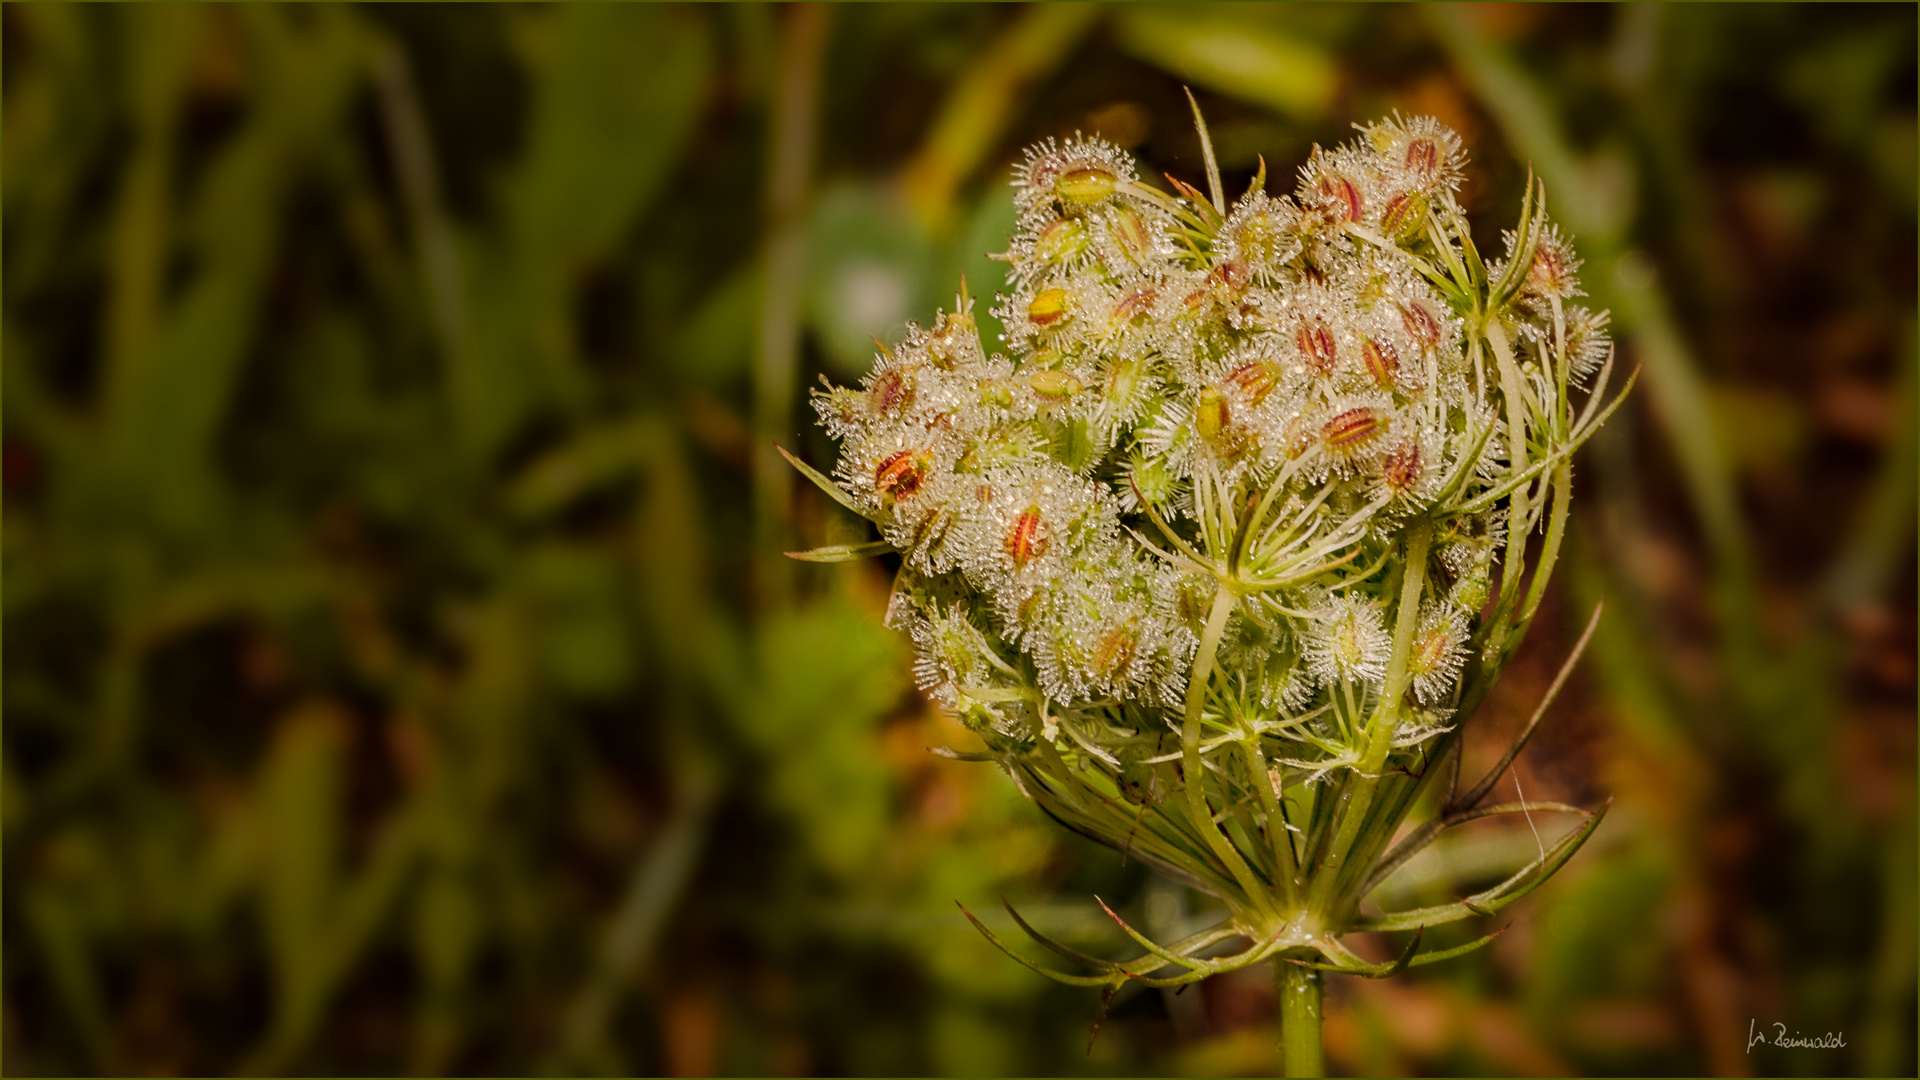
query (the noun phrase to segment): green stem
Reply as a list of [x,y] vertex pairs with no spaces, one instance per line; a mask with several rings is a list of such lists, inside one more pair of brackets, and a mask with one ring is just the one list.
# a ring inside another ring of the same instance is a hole
[[1216,653],[1227,621],[1237,600],[1231,589],[1223,583],[1218,589],[1194,661],[1186,698],[1182,735],[1183,765],[1188,816],[1208,846],[1246,893],[1250,905],[1269,915],[1277,914],[1269,891],[1253,874],[1236,848],[1215,824],[1205,799],[1205,771],[1200,752],[1201,717]]
[[1367,725],[1364,755],[1335,811],[1338,824],[1322,865],[1315,872],[1306,907],[1317,916],[1330,915],[1338,905],[1335,894],[1346,863],[1372,805],[1391,746],[1393,733],[1401,716],[1408,664],[1432,537],[1432,524],[1424,522],[1412,527],[1407,541],[1406,558],[1392,651],[1378,706]]
[[1276,957],[1276,979],[1280,1001],[1280,1048],[1283,1077],[1319,1077],[1325,1075],[1321,1043],[1322,1006],[1322,989],[1320,972],[1312,968]]
[[770,129],[765,199],[767,233],[753,385],[753,427],[756,448],[751,479],[755,562],[751,569],[753,595],[762,608],[783,608],[792,589],[794,564],[779,553],[790,544],[791,473],[774,446],[788,437],[800,360],[801,310],[807,264],[803,220],[818,138],[822,63],[829,9],[817,4],[799,4],[786,13]]
[[1250,738],[1238,744],[1247,760],[1251,783],[1261,806],[1275,863],[1275,878],[1280,890],[1282,904],[1290,913],[1297,905],[1298,869],[1280,802],[1284,795],[1282,791],[1276,791],[1270,778],[1269,766],[1254,740]]
[[1519,622],[1523,629],[1529,625],[1543,598],[1546,586],[1551,577],[1563,538],[1568,517],[1571,491],[1570,464],[1562,463],[1553,473],[1550,481],[1553,497],[1545,540],[1537,558],[1533,575],[1526,598],[1521,607]]

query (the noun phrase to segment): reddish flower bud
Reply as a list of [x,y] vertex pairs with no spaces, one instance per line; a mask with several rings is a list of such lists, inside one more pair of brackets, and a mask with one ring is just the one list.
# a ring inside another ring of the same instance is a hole
[[1382,467],[1384,482],[1397,493],[1410,490],[1419,480],[1422,468],[1422,456],[1418,442],[1408,441],[1398,445],[1387,454]]
[[1353,450],[1364,446],[1380,435],[1385,429],[1386,418],[1382,409],[1364,406],[1347,410],[1338,414],[1323,424],[1321,431],[1322,438],[1330,448],[1338,450]]
[[1411,140],[1406,149],[1404,160],[1407,169],[1423,183],[1432,179],[1439,162],[1439,149],[1437,143],[1431,138],[1423,136]]
[[1184,586],[1178,589],[1173,606],[1175,619],[1180,623],[1190,627],[1197,627],[1203,624],[1208,617],[1211,598],[1206,591]]
[[1331,332],[1321,321],[1302,321],[1296,333],[1296,345],[1308,368],[1322,375],[1330,375],[1333,371],[1337,362],[1336,342]]
[[1109,678],[1124,670],[1131,664],[1137,647],[1139,634],[1137,628],[1129,624],[1113,628],[1103,635],[1095,649],[1091,665],[1094,671]]
[[1528,283],[1540,292],[1564,297],[1574,294],[1573,269],[1569,264],[1568,254],[1552,235],[1541,237],[1535,248],[1528,274]]
[[1129,292],[1116,303],[1110,315],[1110,322],[1116,326],[1128,324],[1148,314],[1157,298],[1157,289],[1151,285],[1143,285]]
[[1352,181],[1336,173],[1329,173],[1322,176],[1317,186],[1317,191],[1322,205],[1334,220],[1356,222],[1361,220],[1363,212],[1362,196]]
[[911,403],[914,396],[914,389],[909,373],[900,367],[888,367],[878,374],[868,390],[869,407],[873,412],[882,416],[894,415]]
[[1022,568],[1034,559],[1044,554],[1048,547],[1050,539],[1043,527],[1040,507],[1036,504],[1030,506],[1017,517],[1003,540],[1003,546],[1016,568]]
[[1259,406],[1277,385],[1281,374],[1279,366],[1270,362],[1256,361],[1242,365],[1227,375],[1224,381],[1235,390],[1251,406]]
[[1399,305],[1403,325],[1409,336],[1425,351],[1437,349],[1441,343],[1442,327],[1437,317],[1420,301],[1410,301]]
[[876,469],[875,486],[883,501],[889,504],[905,500],[913,496],[920,488],[932,463],[932,454],[924,450],[901,450],[887,457]]
[[937,506],[924,513],[916,524],[911,539],[910,549],[933,551],[944,545],[955,521],[955,516],[944,507]]
[[1377,385],[1384,389],[1394,389],[1400,364],[1397,353],[1388,342],[1368,337],[1362,339],[1361,352],[1365,367]]
[[1216,287],[1231,291],[1237,291],[1245,287],[1251,276],[1250,266],[1245,262],[1235,260],[1222,263],[1209,274],[1209,283]]

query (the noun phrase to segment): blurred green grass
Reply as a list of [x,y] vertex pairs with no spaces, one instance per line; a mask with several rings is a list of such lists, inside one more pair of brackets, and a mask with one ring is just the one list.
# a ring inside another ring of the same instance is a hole
[[[817,373],[845,380],[967,282],[990,296],[1010,215],[1003,167],[1035,138],[1098,130],[1183,179],[1202,170],[1180,86],[1198,92],[1231,186],[1391,109],[1436,114],[1468,137],[1475,218],[1505,221],[1531,161],[1588,260],[1584,276],[1644,386],[1587,457],[1566,574],[1519,666],[1483,715],[1487,746],[1525,715],[1593,601],[1610,606],[1590,661],[1518,769],[1529,798],[1619,799],[1602,835],[1486,954],[1389,983],[1332,987],[1326,1046],[1343,1072],[1900,1074],[1915,1068],[1915,24],[1911,7],[868,7],[6,6],[3,19],[4,699],[4,1066],[9,1075],[111,1073],[1235,1074],[1272,1069],[1270,986],[1228,977],[1188,995],[1126,994],[1088,1052],[1093,1001],[1008,964],[951,909],[1011,895],[1047,930],[1092,950],[1121,944],[1090,912],[1096,891],[1164,936],[1201,917],[1198,901],[1054,827],[993,772],[927,754],[966,735],[910,692],[904,643],[880,627],[887,568],[783,566],[779,546],[860,539],[854,522],[783,472],[768,443],[827,462],[800,395]],[[1845,1051],[1748,1049],[1749,1023],[1846,1034]],[[1478,867],[1463,848],[1395,886],[1440,895]]]

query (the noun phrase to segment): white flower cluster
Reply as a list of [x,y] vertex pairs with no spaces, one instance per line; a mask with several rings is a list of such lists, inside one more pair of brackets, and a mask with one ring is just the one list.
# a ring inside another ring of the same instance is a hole
[[[1465,156],[1457,136],[1433,120],[1395,118],[1363,128],[1354,143],[1313,154],[1291,199],[1254,188],[1228,209],[1185,187],[1178,198],[1141,184],[1127,155],[1094,138],[1035,147],[1015,172],[1019,224],[1009,252],[1009,290],[998,303],[1008,356],[983,349],[968,300],[881,357],[860,386],[817,393],[817,412],[844,448],[835,479],[905,558],[891,618],[913,634],[921,685],[983,732],[1019,742],[1060,734],[1117,769],[1158,717],[1180,706],[1214,595],[1225,583],[1236,599],[1218,645],[1227,698],[1208,705],[1210,723],[1249,712],[1299,747],[1298,765],[1341,761],[1357,714],[1381,693],[1391,647],[1392,559],[1413,519],[1436,528],[1433,567],[1442,587],[1426,593],[1407,658],[1408,742],[1444,723],[1507,530],[1504,506],[1477,496],[1552,451],[1567,380],[1584,378],[1606,355],[1605,317],[1560,302],[1579,293],[1571,249],[1542,222],[1527,249],[1527,272],[1495,314],[1518,385],[1482,350],[1445,268],[1461,263],[1456,196]],[[1480,269],[1483,281],[1515,276],[1499,261]]]

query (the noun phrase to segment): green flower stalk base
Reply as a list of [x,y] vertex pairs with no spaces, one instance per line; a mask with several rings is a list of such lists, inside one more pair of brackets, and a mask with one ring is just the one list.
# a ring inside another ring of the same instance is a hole
[[[1170,988],[1271,961],[1281,990],[1281,1059],[1290,1075],[1318,1074],[1321,972],[1382,977],[1472,951],[1493,937],[1421,951],[1427,929],[1495,913],[1534,890],[1589,838],[1605,812],[1543,802],[1485,803],[1567,676],[1586,635],[1518,740],[1489,774],[1461,788],[1460,733],[1513,655],[1537,612],[1567,528],[1573,454],[1620,402],[1603,403],[1613,361],[1604,314],[1580,307],[1574,251],[1546,218],[1544,189],[1531,178],[1501,259],[1478,253],[1456,199],[1466,155],[1456,135],[1432,120],[1392,118],[1363,128],[1357,141],[1310,157],[1292,198],[1267,195],[1265,169],[1229,208],[1206,137],[1209,195],[1176,181],[1173,195],[1141,182],[1126,154],[1093,138],[1036,146],[1015,172],[1020,217],[998,306],[1005,352],[987,353],[964,289],[954,310],[881,355],[861,386],[817,392],[814,405],[843,452],[833,477],[788,458],[833,499],[876,524],[879,540],[794,554],[823,563],[897,552],[900,560],[888,621],[913,636],[919,684],[979,736],[982,748],[948,755],[997,764],[1050,817],[1224,903],[1226,918],[1184,941],[1157,944],[1106,909],[1143,955],[1126,962],[1099,959],[1042,936],[1009,907],[1014,923],[1069,971],[1031,959],[967,916],[1012,958],[1062,982],[1103,989],[1101,1010],[1126,983]],[[1374,909],[1368,894],[1444,830],[1479,817],[1561,812],[1580,822],[1500,884],[1446,904],[1395,913]],[[1396,958],[1369,962],[1341,943],[1355,931],[1406,934]],[[1417,806],[1432,814],[1401,833]]]
[[1280,1014],[1280,1057],[1285,1077],[1316,1077],[1324,1074],[1321,1046],[1322,992],[1320,972],[1310,967],[1281,960],[1275,962]]

